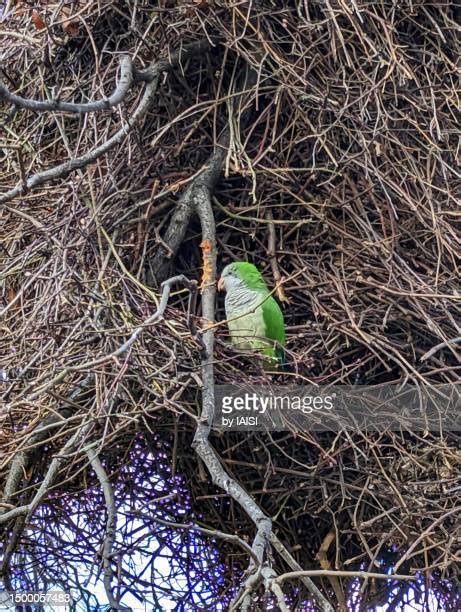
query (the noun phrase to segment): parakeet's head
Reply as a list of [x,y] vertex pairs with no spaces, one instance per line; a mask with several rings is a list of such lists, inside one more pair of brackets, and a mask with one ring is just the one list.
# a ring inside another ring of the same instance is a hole
[[254,264],[246,262],[233,262],[224,268],[218,281],[218,290],[224,290],[228,292],[234,289],[240,288],[244,288],[252,290],[267,290],[267,286],[261,274]]

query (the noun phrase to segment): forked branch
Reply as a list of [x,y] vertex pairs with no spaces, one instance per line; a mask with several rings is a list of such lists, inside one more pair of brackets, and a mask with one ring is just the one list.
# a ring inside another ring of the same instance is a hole
[[[147,84],[143,95],[138,105],[132,115],[120,129],[102,144],[80,156],[66,161],[45,171],[39,172],[19,182],[15,187],[0,195],[0,204],[3,204],[24,193],[48,181],[64,178],[74,171],[85,167],[103,155],[109,152],[115,145],[120,144],[123,140],[141,120],[146,114],[153,103],[158,87],[160,77],[163,72],[169,71],[189,57],[203,52],[210,44],[206,41],[200,41],[183,47],[172,54],[168,60],[163,59],[153,63],[143,71],[135,71],[134,78],[130,78],[131,72],[131,62],[128,68],[128,60],[124,61],[123,85],[114,92],[115,100],[123,99],[132,83],[145,81]],[[22,106],[33,102],[19,97]],[[4,86],[0,90],[0,95],[6,96]],[[92,103],[94,111],[94,105],[107,103],[104,101]],[[88,110],[74,110],[74,112],[91,112]],[[62,107],[63,103],[60,103],[61,107],[55,110],[69,110]],[[47,103],[36,102],[41,105]]]

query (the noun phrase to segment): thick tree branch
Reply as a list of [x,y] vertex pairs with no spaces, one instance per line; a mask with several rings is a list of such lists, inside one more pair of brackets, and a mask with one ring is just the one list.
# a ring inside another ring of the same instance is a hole
[[202,170],[188,186],[180,198],[164,235],[155,255],[150,263],[150,267],[152,276],[151,281],[158,282],[168,276],[171,259],[177,252],[184,238],[191,217],[195,210],[204,190],[212,193],[221,173],[229,141],[229,134],[227,129],[223,134],[215,150],[209,157]]
[[214,351],[215,284],[216,272],[216,249],[215,224],[211,201],[210,190],[203,184],[195,195],[195,207],[201,223],[204,258],[203,266],[204,272],[202,283],[202,314],[205,324],[203,335],[204,351],[202,362],[202,377],[203,381],[201,417],[194,436],[193,447],[206,466],[211,476],[213,483],[220,487],[239,503],[255,524],[257,531],[252,545],[252,549],[259,565],[262,566],[272,527],[271,519],[265,515],[251,496],[227,473],[209,440],[215,409],[214,369],[213,365]]
[[63,102],[57,99],[46,101],[40,101],[21,97],[10,92],[4,82],[0,79],[0,98],[18,107],[31,110],[36,112],[55,111],[69,112],[73,113],[82,114],[108,109],[119,104],[124,100],[134,81],[132,64],[130,56],[123,56],[120,61],[120,76],[116,87],[113,93],[109,97],[102,100],[94,101],[86,103],[73,103]]

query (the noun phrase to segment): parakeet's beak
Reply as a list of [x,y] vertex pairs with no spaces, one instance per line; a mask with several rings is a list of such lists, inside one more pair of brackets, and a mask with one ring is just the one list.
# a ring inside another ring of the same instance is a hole
[[224,290],[224,281],[222,277],[221,276],[218,280],[217,287],[218,291],[220,291]]

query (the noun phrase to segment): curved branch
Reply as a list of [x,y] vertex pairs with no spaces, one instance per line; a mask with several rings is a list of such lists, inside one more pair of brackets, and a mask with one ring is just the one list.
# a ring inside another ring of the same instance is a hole
[[111,585],[113,574],[111,563],[112,550],[115,539],[117,512],[116,514],[115,499],[112,487],[106,472],[96,451],[92,447],[87,449],[86,453],[100,483],[103,493],[107,510],[107,517],[105,535],[102,552],[103,572],[103,581],[104,587],[111,609],[128,612],[132,612],[132,608],[120,604],[120,603],[114,595]]
[[132,64],[130,56],[123,56],[120,61],[120,77],[114,91],[110,97],[100,100],[87,103],[73,103],[63,102],[57,99],[46,101],[40,101],[21,97],[10,92],[4,82],[0,79],[0,98],[12,104],[17,107],[30,110],[37,112],[56,111],[70,112],[79,114],[83,114],[108,109],[119,104],[124,100],[134,81]]
[[[443,348],[448,347],[461,343],[461,336],[454,338],[442,342],[434,346],[421,357],[420,360],[423,361],[427,360]],[[454,351],[452,352],[456,355]]]
[[111,150],[116,145],[121,143],[125,136],[129,134],[133,128],[145,115],[151,106],[154,97],[156,93],[161,73],[174,67],[183,60],[202,51],[206,43],[202,41],[185,46],[172,54],[169,60],[159,60],[143,71],[136,71],[135,76],[135,81],[148,81],[143,95],[131,118],[111,137],[101,145],[79,157],[67,161],[59,165],[34,175],[21,182],[15,187],[0,195],[0,204],[7,202],[19,195],[50,180],[64,178],[75,170],[83,168]]
[[155,521],[163,525],[177,529],[188,530],[213,537],[214,538],[219,538],[238,545],[257,563],[258,561],[251,547],[245,541],[235,534],[231,534],[214,529],[209,529],[201,527],[196,524],[191,522],[187,524],[178,523],[161,519],[156,517]]

